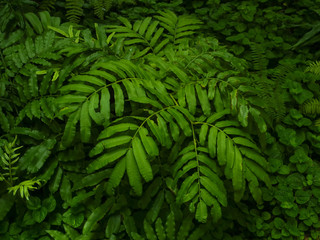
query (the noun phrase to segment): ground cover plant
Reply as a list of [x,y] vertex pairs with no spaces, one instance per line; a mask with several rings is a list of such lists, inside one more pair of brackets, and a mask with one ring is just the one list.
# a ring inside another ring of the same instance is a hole
[[[219,33],[212,21],[220,11],[226,11],[226,4],[232,9],[234,5],[240,11],[234,15],[263,29],[266,23],[261,23],[261,11],[275,11],[263,0],[252,15],[241,12],[254,10],[253,1],[231,1],[224,3],[210,1],[193,4],[181,1],[164,2],[136,1],[132,11],[120,7],[134,2],[97,1],[82,5],[73,12],[69,1],[59,2],[50,2],[57,10],[35,12],[36,2],[2,2],[0,42],[1,55],[0,108],[0,239],[156,239],[319,239],[320,187],[319,162],[319,100],[320,89],[318,83],[320,67],[311,48],[317,41],[317,25],[313,24],[311,33],[300,26],[292,35],[286,36],[288,29],[275,33],[287,39],[280,44],[276,35],[265,41],[250,37],[250,30],[243,32],[244,41],[236,40],[237,44],[230,46],[231,37],[240,37],[226,27]],[[305,12],[301,11],[286,20],[295,22],[298,15],[304,19]],[[215,6],[218,10],[207,15],[208,6]],[[306,0],[300,7],[314,6]],[[279,18],[289,13],[278,10]],[[274,1],[288,9],[288,3]],[[231,36],[226,39],[220,37],[227,32]],[[16,12],[11,6],[21,6]],[[67,19],[62,15],[68,10]],[[109,9],[102,4],[111,4]]]

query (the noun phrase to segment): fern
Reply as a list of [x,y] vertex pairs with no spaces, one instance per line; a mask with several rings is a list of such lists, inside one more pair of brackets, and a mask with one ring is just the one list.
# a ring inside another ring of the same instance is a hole
[[187,36],[191,36],[195,33],[194,30],[196,30],[200,29],[200,27],[201,21],[192,16],[188,15],[183,15],[178,17],[171,11],[161,11],[159,12],[160,16],[156,16],[156,20],[157,18],[160,22],[160,25],[164,27],[170,34],[168,37],[172,42],[174,44],[178,44],[188,39]]
[[251,48],[252,53],[251,57],[253,62],[253,69],[257,71],[261,74],[265,74],[265,72],[267,69],[268,64],[268,60],[265,57],[265,52],[262,46],[262,45],[252,43],[250,46]]
[[314,61],[316,62],[309,63],[309,65],[305,70],[306,72],[310,72],[316,75],[319,75],[320,73],[320,62],[318,61]]
[[15,152],[21,148],[22,148],[22,146],[18,147],[15,148],[16,141],[17,139],[17,135],[14,140],[10,143],[5,144],[4,147],[4,151],[5,152],[1,151],[1,166],[4,171],[5,169],[5,173],[1,173],[1,181],[6,181],[6,182],[9,186],[13,186],[14,185],[14,181],[18,179],[15,175],[16,175],[17,166],[16,168],[15,164],[18,162],[20,154],[16,153]]
[[55,8],[54,6],[56,2],[56,0],[44,0],[42,1],[41,1],[40,5],[40,9],[46,11],[50,11],[50,10]]
[[[170,42],[174,44],[179,44],[182,39],[186,41],[186,37],[195,33],[191,30],[199,29],[201,22],[194,18],[183,16],[177,17],[173,12],[167,11],[169,12],[160,12],[161,16],[156,17],[159,21],[152,20],[151,16],[142,20],[136,21],[133,25],[126,19],[122,17],[117,18],[125,25],[120,27],[116,25],[111,26],[107,26],[107,32],[115,32],[115,38],[124,38],[123,43],[125,46],[138,45],[143,45],[145,48],[140,48],[134,53],[132,57],[133,59],[142,57],[143,56],[150,52],[157,54]],[[168,35],[164,35],[164,30],[167,30],[170,34],[174,33],[174,37],[172,38]],[[162,35],[169,36],[164,38],[163,39]],[[163,28],[158,26],[159,24],[163,26]]]
[[[201,22],[190,16],[178,16],[168,10],[154,18],[148,17],[132,24],[125,18],[119,18],[123,26],[94,24],[95,31],[79,28],[70,23],[45,26],[43,19],[29,14],[29,22],[35,30],[27,39],[17,40],[19,33],[6,45],[0,42],[5,62],[0,66],[5,75],[5,88],[11,89],[10,103],[0,102],[0,120],[3,133],[19,135],[21,142],[29,145],[18,163],[18,174],[38,175],[37,179],[23,181],[9,189],[14,193],[24,188],[31,189],[41,183],[47,186],[50,194],[62,201],[61,216],[65,230],[47,230],[47,234],[57,239],[69,238],[76,239],[81,235],[75,229],[81,228],[84,239],[112,237],[139,239],[200,239],[209,231],[209,227],[223,218],[223,209],[233,201],[238,202],[250,192],[255,201],[261,204],[261,183],[270,188],[267,162],[256,141],[255,132],[265,133],[267,129],[262,110],[250,97],[258,93],[249,91],[242,79],[248,80],[245,62],[231,54],[214,39],[201,37],[190,39],[200,28]],[[78,9],[74,14],[77,21],[80,15]],[[103,233],[98,229],[106,224]],[[23,192],[23,197],[29,197],[28,192]],[[140,225],[134,223],[138,219],[142,220]],[[0,92],[0,97],[10,96]]]
[[318,99],[310,99],[310,100],[304,103],[301,107],[302,112],[305,114],[311,115],[318,114],[320,113],[320,103]]
[[[199,239],[206,234],[207,230],[204,226],[195,226],[192,222],[192,218],[190,215],[186,218],[182,220],[181,225],[176,229],[177,222],[173,213],[166,216],[165,222],[163,222],[162,218],[157,218],[154,225],[146,220],[144,220],[143,225],[144,230],[146,239],[152,239],[158,240],[171,239],[181,240],[190,239]],[[139,234],[135,232],[131,232],[131,237],[135,240],[141,239],[145,239]]]
[[104,18],[105,13],[109,11],[112,5],[113,1],[114,0],[94,0],[93,3],[94,10],[94,14],[100,19],[103,20]]
[[1,161],[1,167],[4,172],[0,172],[0,181],[5,181],[7,184],[9,193],[13,191],[13,196],[19,191],[21,197],[29,200],[30,195],[29,191],[39,188],[33,185],[41,186],[41,180],[37,179],[37,180],[32,179],[23,181],[17,184],[16,185],[16,180],[18,180],[17,173],[18,165],[19,157],[20,154],[15,152],[23,147],[15,147],[17,139],[17,135],[13,141],[4,145],[4,151],[0,151]]
[[74,23],[78,23],[80,20],[80,18],[83,14],[83,1],[81,0],[66,0],[66,6],[65,6],[67,11],[66,14],[67,19],[72,22]]

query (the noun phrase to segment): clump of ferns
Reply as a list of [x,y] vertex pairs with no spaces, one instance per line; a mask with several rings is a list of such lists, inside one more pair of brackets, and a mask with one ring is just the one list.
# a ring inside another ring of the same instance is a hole
[[[314,98],[307,101],[300,106],[300,111],[304,114],[310,117],[314,118],[318,115],[320,114],[320,103],[319,99]],[[314,121],[314,125],[318,127],[320,126],[320,118],[319,118]]]
[[320,61],[317,61],[309,63],[307,68],[305,70],[306,72],[310,72],[318,76],[320,76]]
[[19,158],[20,153],[16,152],[23,146],[15,147],[17,138],[17,135],[12,142],[5,142],[2,147],[0,153],[1,160],[1,164],[0,181],[4,181],[7,184],[8,188],[7,188],[9,192],[13,192],[13,196],[19,191],[21,198],[25,197],[28,201],[30,195],[29,191],[36,189],[41,185],[41,181],[32,179],[21,182],[19,184],[15,184],[19,177],[16,176],[16,172],[18,168],[17,165]]
[[[300,107],[300,111],[304,114],[308,116],[313,118],[317,117],[320,113],[320,103],[319,99],[315,98],[313,98],[303,103]],[[320,77],[320,61],[316,61],[308,64],[308,66],[305,70],[305,72],[309,72],[315,75],[315,80],[317,80],[316,78]],[[319,127],[320,125],[320,118],[319,118],[314,121],[314,125]]]

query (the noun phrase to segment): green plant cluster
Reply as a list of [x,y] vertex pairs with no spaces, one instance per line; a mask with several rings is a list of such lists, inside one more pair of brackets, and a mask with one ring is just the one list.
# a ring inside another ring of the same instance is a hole
[[[319,120],[320,110],[319,63],[314,59],[310,47],[317,36],[316,30],[291,32],[291,26],[277,24],[282,20],[287,24],[299,24],[311,21],[304,10],[293,12],[299,8],[313,7],[312,2],[306,1],[302,4],[277,1],[281,8],[273,8],[265,1],[212,1],[192,3],[180,1],[168,1],[160,5],[154,1],[141,1],[130,14],[125,8],[109,15],[117,18],[109,22],[101,20],[106,16],[99,9],[108,9],[107,1],[97,1],[94,10],[100,21],[87,17],[87,24],[77,25],[84,8],[75,7],[71,1],[62,6],[69,10],[69,22],[48,12],[13,12],[11,5],[32,6],[34,2],[4,3],[2,11],[7,18],[1,17],[0,46],[1,55],[0,72],[0,239],[74,240],[95,239],[202,240],[223,239],[230,240],[253,239],[319,239],[320,166],[317,160],[320,153]],[[215,38],[211,35],[208,28],[220,33]],[[222,29],[217,29],[221,22],[229,18]],[[275,13],[279,13],[279,19],[266,17]],[[50,2],[50,8],[61,3]],[[178,11],[163,10],[167,6]],[[237,26],[231,21],[244,23]],[[268,37],[261,31],[269,31]],[[271,30],[276,25],[282,28]]]
[[[319,1],[287,1],[283,0],[269,1],[263,0],[233,1],[208,0],[210,1],[189,1],[190,10],[198,15],[201,20],[207,22],[207,28],[220,38],[222,43],[230,46],[230,51],[243,57],[250,58],[247,51],[252,43],[260,43],[266,50],[266,57],[270,60],[282,58],[292,54],[292,50],[308,44],[317,43],[319,36],[318,23],[314,20],[319,18]],[[299,49],[299,56],[305,59],[313,56],[315,52],[310,53],[307,49]],[[303,37],[304,34],[310,30],[310,32]]]

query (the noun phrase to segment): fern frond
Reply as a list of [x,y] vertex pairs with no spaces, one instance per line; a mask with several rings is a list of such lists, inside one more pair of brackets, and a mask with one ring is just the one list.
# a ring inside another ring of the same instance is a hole
[[316,62],[309,63],[308,67],[304,70],[307,72],[310,72],[316,75],[320,75],[320,61],[314,61]]
[[77,23],[80,21],[80,17],[83,16],[83,1],[81,0],[66,0],[66,7],[67,11],[66,15],[69,21],[74,22],[72,23]]
[[144,236],[148,239],[160,240],[171,239],[183,240],[190,239],[200,239],[209,231],[202,226],[195,226],[192,221],[192,216],[188,215],[182,219],[181,224],[176,218],[172,211],[169,215],[168,213],[164,219],[165,221],[164,223],[161,217],[157,218],[155,222],[151,222],[145,219],[143,223],[143,227],[144,233],[141,235],[133,231],[131,237],[136,240],[146,239],[142,236]]
[[94,10],[94,14],[100,19],[103,20],[104,18],[104,14],[109,11],[112,5],[113,1],[114,0],[94,0],[93,3]]
[[126,46],[130,46],[132,45],[137,46],[142,45],[145,47],[138,50],[133,56],[133,58],[137,58],[141,57],[145,55],[150,51],[157,53],[167,45],[169,41],[167,38],[162,39],[162,34],[164,29],[158,27],[159,21],[152,21],[152,17],[145,18],[143,21],[141,20],[136,21],[133,25],[126,19],[122,17],[117,18],[126,26],[119,26],[115,25],[107,26],[107,32],[115,32],[114,37],[119,38],[124,38],[123,44]]
[[40,10],[42,10],[49,11],[54,9],[54,6],[56,2],[56,0],[42,0],[40,3],[40,8],[39,6]]
[[176,16],[172,11],[166,10],[168,11],[161,11],[159,12],[160,16],[156,16],[157,19],[161,22],[160,25],[164,27],[170,34],[168,37],[173,43],[174,44],[179,44],[187,40],[189,36],[193,35],[196,32],[194,31],[200,29],[202,22],[196,18],[192,16],[188,15]]
[[320,114],[320,101],[317,99],[313,98],[302,104],[302,106],[300,106],[300,108],[304,114],[311,115],[316,114]]
[[253,66],[254,70],[255,70],[261,73],[261,74],[265,74],[266,68],[267,70],[268,61],[266,57],[265,56],[265,52],[261,44],[253,44],[253,43],[250,45],[252,53],[251,57],[253,62]]

